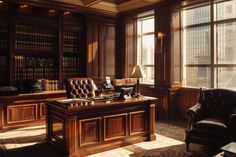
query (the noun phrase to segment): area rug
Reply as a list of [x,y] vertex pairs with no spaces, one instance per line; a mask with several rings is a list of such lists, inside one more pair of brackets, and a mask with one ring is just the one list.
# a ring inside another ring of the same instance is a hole
[[[185,151],[185,145],[183,141],[184,135],[185,124],[181,122],[180,124],[175,123],[175,124],[167,122],[157,122],[156,125],[156,140],[148,142],[143,142],[116,149],[95,154],[86,157],[210,157],[219,152],[219,148],[213,148],[205,147],[200,145],[192,144],[190,146],[190,152]],[[33,127],[30,127],[12,130],[6,132],[0,133],[0,157],[64,157],[63,155],[45,142],[45,126],[37,126]]]

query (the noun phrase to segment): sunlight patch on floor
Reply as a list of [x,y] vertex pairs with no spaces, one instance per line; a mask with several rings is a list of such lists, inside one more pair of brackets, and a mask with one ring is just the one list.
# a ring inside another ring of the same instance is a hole
[[11,130],[4,132],[0,133],[0,143],[2,148],[10,150],[11,149],[19,148],[34,145],[40,143],[45,139],[45,130],[46,130],[45,126],[35,126],[31,127],[23,128]]
[[143,142],[135,144],[134,145],[143,148],[141,149],[149,150],[158,148],[162,148],[176,145],[181,145],[185,143],[181,141],[180,141],[164,136],[156,134],[155,133],[156,139],[157,140],[147,142]]
[[[156,149],[173,146],[177,145],[181,145],[185,143],[181,141],[180,141],[164,136],[156,134],[155,133],[156,139],[157,140],[147,142],[143,142],[131,145],[134,147],[137,149],[137,148],[143,151],[146,150]],[[130,151],[130,150],[126,149],[126,147],[122,147],[122,148],[115,149],[108,151],[87,156],[88,157],[128,157],[135,152]],[[131,146],[126,146],[129,147]]]
[[135,152],[132,152],[123,148],[118,148],[116,149],[115,149],[99,153],[87,156],[85,157],[128,157]]
[[[1,147],[3,147],[8,150],[17,148],[24,147],[40,143],[45,140],[45,126],[33,126],[35,127],[30,127],[18,129],[13,130],[1,133],[0,134],[0,143]],[[162,135],[156,134],[155,133],[156,139],[157,140],[151,141],[143,142],[124,147],[115,149],[87,156],[88,157],[130,157],[130,155],[135,153],[140,152],[147,150],[157,149],[167,147],[178,145],[182,145],[185,143]]]

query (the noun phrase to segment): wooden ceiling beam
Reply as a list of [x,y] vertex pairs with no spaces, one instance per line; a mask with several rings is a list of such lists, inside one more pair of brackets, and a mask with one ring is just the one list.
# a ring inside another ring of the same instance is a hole
[[86,6],[90,6],[100,2],[103,0],[82,0],[84,5]]

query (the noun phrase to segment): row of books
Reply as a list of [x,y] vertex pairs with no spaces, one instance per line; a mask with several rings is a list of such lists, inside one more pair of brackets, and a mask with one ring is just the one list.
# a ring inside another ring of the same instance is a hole
[[8,57],[6,56],[0,56],[0,68],[4,68],[8,67]]
[[16,40],[15,43],[15,49],[18,50],[36,51],[39,52],[37,51],[48,52],[53,52],[57,50],[58,49],[58,45],[56,43],[52,44],[54,43],[40,42],[30,41]]
[[1,40],[0,38],[0,49],[9,49],[9,40]]
[[56,69],[52,68],[16,68],[15,71],[15,80],[19,81],[28,80],[35,80],[44,78],[49,79],[54,79],[58,78],[58,73]]
[[79,67],[80,64],[79,63],[80,58],[78,57],[63,57],[63,67]]
[[8,25],[0,24],[0,49],[8,49],[9,47],[9,32],[8,28],[9,26]]
[[0,32],[2,35],[10,33],[9,32],[9,25],[5,24],[0,24]]
[[83,29],[82,28],[80,25],[74,24],[75,25],[68,24],[63,25],[65,26],[64,29],[65,32],[79,32]]
[[75,77],[80,77],[85,75],[85,71],[81,68],[63,68],[63,79]]
[[79,39],[81,34],[80,33],[68,32],[64,32],[63,37],[64,39],[69,40],[78,40]]
[[17,81],[16,85],[20,93],[21,92],[28,93],[35,92],[50,91],[59,90],[59,81],[57,80],[40,79],[39,79],[35,80],[25,80]]
[[54,59],[50,58],[41,58],[31,57],[27,57],[20,55],[22,56],[18,55],[20,56],[15,56],[15,67],[20,68],[31,67],[29,68],[36,67],[43,67],[45,68],[54,67],[55,63],[54,64]]
[[70,45],[64,45],[63,48],[63,53],[72,53],[77,54],[81,53],[78,46]]
[[57,38],[58,34],[57,30],[53,29],[44,29],[40,27],[37,27],[25,25],[16,25],[16,29],[15,34],[20,36],[34,37],[43,38]]
[[10,78],[9,77],[9,70],[6,68],[4,68],[0,67],[0,83],[1,81],[0,85],[3,84],[1,85],[6,85]]
[[59,82],[60,81],[56,80],[43,79],[42,81],[42,85],[43,91],[50,91],[59,90]]

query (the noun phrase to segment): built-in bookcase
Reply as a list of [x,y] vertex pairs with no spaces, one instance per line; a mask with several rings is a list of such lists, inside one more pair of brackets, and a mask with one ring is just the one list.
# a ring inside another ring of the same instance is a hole
[[10,74],[9,59],[10,53],[9,55],[10,47],[10,23],[9,16],[5,15],[4,13],[0,13],[0,86],[7,85],[11,84],[10,83]]
[[14,48],[15,78],[16,84],[17,82],[32,81],[44,78],[53,80],[58,79],[58,26],[56,20],[50,19],[35,18],[23,16],[17,16],[15,20],[15,29],[14,33],[15,39]]
[[70,77],[80,77],[85,76],[86,72],[85,29],[85,22],[82,15],[74,13],[69,13],[77,18],[64,18],[64,11],[60,10],[49,11],[49,9],[32,6],[27,6],[22,8],[20,4],[10,4],[9,2],[7,9],[0,8],[0,87],[10,85],[22,88],[30,82],[34,82],[41,79],[50,80],[47,82],[57,82],[56,89],[60,89],[64,87],[57,83],[63,83],[63,80]]
[[66,20],[63,21],[63,27],[62,25],[63,34],[62,32],[63,40],[62,64],[63,72],[63,79],[80,76],[84,76],[86,75],[85,68],[85,63],[86,65],[85,58],[85,44],[83,39],[85,39],[85,30],[83,24],[83,19],[79,20],[75,18],[73,19],[79,23],[77,23]]

